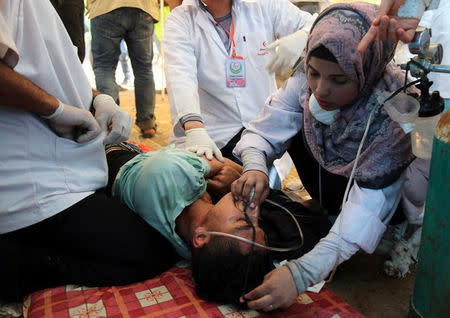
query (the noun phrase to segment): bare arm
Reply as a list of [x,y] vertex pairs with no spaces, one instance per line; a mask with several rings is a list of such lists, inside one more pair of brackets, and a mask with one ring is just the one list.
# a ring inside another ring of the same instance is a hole
[[235,170],[240,174],[242,174],[242,166],[227,158],[224,158],[225,162],[225,165],[229,166]]
[[185,131],[187,131],[191,129],[198,128],[205,128],[203,123],[199,121],[188,121],[184,123],[184,127]]
[[241,176],[242,167],[236,163],[226,158],[224,163],[221,162],[214,157],[211,161],[207,160],[210,166],[210,172],[208,176],[208,190],[217,197],[221,197],[231,191],[231,184]]
[[203,158],[207,160],[210,167],[210,173],[208,174],[208,178],[214,178],[214,176],[218,174],[225,167],[230,168],[234,170],[240,175],[242,172],[242,166],[238,164],[227,158],[224,158],[225,162],[222,162],[218,160],[214,157],[212,160],[208,160],[204,155]]
[[55,133],[61,137],[74,140],[80,143],[87,142],[93,139],[101,133],[101,128],[90,111],[64,104],[55,97],[49,94],[21,75],[9,67],[2,61],[0,61],[0,104],[24,110],[42,116],[51,116],[46,118],[50,127]]
[[14,107],[41,115],[49,115],[55,112],[59,104],[58,100],[9,67],[2,61],[0,59],[0,104]]

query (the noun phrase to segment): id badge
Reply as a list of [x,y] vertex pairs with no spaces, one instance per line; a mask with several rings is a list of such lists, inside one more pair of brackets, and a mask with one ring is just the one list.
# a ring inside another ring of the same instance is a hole
[[226,62],[226,83],[227,87],[245,87],[246,85],[246,78],[245,63],[244,59],[228,58]]

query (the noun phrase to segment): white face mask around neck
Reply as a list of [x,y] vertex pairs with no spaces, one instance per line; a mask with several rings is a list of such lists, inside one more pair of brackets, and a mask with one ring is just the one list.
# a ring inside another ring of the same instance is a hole
[[341,110],[337,109],[329,111],[328,111],[322,108],[315,97],[312,93],[309,100],[309,109],[313,117],[320,122],[326,125],[331,125],[335,120],[335,115]]

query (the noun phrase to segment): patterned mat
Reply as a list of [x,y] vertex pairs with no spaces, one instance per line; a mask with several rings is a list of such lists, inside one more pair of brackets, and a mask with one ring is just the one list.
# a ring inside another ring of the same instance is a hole
[[39,291],[32,294],[25,299],[23,310],[25,318],[50,317],[60,318],[64,317],[77,318],[118,317],[155,317],[159,318],[198,317],[224,317],[229,318],[252,317],[304,317],[337,318],[364,317],[325,287],[319,294],[309,293],[303,294],[297,298],[296,303],[286,310],[270,313],[266,313],[249,310],[240,310],[232,306],[206,302],[196,295],[192,281],[191,268],[187,266],[179,265],[155,278],[126,286],[91,288],[70,285]]

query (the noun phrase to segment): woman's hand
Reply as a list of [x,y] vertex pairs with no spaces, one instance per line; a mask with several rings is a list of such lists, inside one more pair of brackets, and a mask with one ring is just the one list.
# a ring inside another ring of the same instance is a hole
[[373,21],[371,27],[363,38],[358,46],[358,52],[363,53],[375,39],[385,40],[389,39],[392,43],[396,43],[400,40],[405,43],[409,43],[413,38],[419,22],[418,18],[399,17],[397,14],[399,9],[405,2],[405,0],[383,0],[377,12],[377,16]]
[[254,195],[250,207],[253,208],[263,202],[269,193],[269,182],[268,178],[266,174],[260,171],[255,170],[251,170],[246,172],[237,180],[232,183],[231,187],[231,191],[236,201],[242,201],[247,202],[250,198],[252,188],[254,188]]
[[[271,311],[280,308],[286,308],[293,304],[298,294],[297,289],[292,274],[287,266],[282,266],[275,269],[266,275],[262,284],[245,295],[245,299],[249,301],[247,304],[250,309],[267,311]],[[245,300],[241,298],[241,303]]]
[[403,18],[395,16],[389,16],[385,15],[375,19],[372,24],[369,30],[358,45],[358,52],[363,53],[368,48],[370,44],[378,38],[380,40],[384,40],[389,39],[393,43],[400,41],[407,43],[411,42],[414,37],[416,29],[419,23],[419,19],[413,18]]

